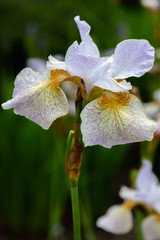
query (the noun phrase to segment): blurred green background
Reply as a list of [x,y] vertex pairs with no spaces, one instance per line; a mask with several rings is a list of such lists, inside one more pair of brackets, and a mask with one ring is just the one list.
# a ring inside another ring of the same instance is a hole
[[[0,239],[39,239],[72,240],[72,219],[69,183],[64,168],[64,156],[68,131],[72,128],[73,116],[67,116],[55,121],[49,131],[42,130],[39,126],[23,117],[15,115],[12,110],[5,111],[0,108],[0,218]],[[0,98],[2,103],[11,98],[14,85],[15,78],[19,71],[26,66],[26,59],[36,57],[47,60],[48,55],[59,54],[65,55],[67,48],[76,40],[80,40],[76,25],[73,19],[75,15],[80,15],[81,19],[86,21],[92,26],[91,35],[102,53],[114,48],[120,41],[130,38],[147,39],[157,50],[160,46],[160,13],[143,7],[139,0],[87,0],[83,1],[77,0],[73,1],[69,0],[0,0],[0,7]],[[97,218],[105,213],[110,205],[121,202],[118,193],[121,184],[129,184],[129,175],[131,168],[140,166],[140,150],[142,146],[138,143],[117,146],[107,149],[100,146],[89,147],[85,149],[79,184],[81,214],[83,239],[89,240],[116,239],[124,239],[124,236],[114,236],[96,228],[95,223]],[[152,101],[152,92],[160,87],[160,71],[156,69],[140,78],[130,78],[131,83],[137,86],[144,102]],[[126,235],[126,239],[135,240],[134,230]],[[155,158],[155,166],[160,166],[158,161],[159,151],[157,147]],[[156,63],[159,69],[159,60],[157,56]]]

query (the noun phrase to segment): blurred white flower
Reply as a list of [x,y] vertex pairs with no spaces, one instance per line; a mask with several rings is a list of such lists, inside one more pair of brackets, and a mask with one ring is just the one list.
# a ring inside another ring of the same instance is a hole
[[155,214],[151,215],[145,218],[142,223],[142,231],[145,238],[145,240],[159,240],[160,238],[160,216],[159,216]]
[[104,216],[103,216],[99,218],[98,219],[96,223],[97,227],[101,228],[106,231],[116,234],[123,234],[127,233],[132,229],[133,225],[133,217],[131,211],[123,205],[115,205],[111,207],[110,207]]
[[155,214],[148,217],[144,219],[142,225],[142,229],[145,239],[146,240],[160,240],[160,184],[158,179],[152,171],[152,165],[148,160],[144,160],[143,165],[138,172],[136,178],[135,185],[135,189],[127,188],[129,187],[123,186],[120,190],[120,197],[124,199],[124,203],[120,205],[116,205],[109,208],[105,215],[99,218],[98,219],[96,225],[106,231],[116,234],[121,234],[128,233],[132,229],[133,225],[133,217],[131,211],[135,206],[140,205],[147,208],[150,210],[155,211]]
[[144,105],[144,107],[146,114],[147,114],[153,119],[155,119],[158,113],[159,115],[160,113],[160,103],[158,103],[153,101],[151,102],[146,103],[142,104]]
[[148,208],[150,209],[154,209],[155,211],[160,212],[160,184],[158,179],[154,173],[152,171],[152,167],[151,162],[150,162],[147,160],[143,160],[143,165],[137,174],[136,180],[135,183],[135,189],[132,189],[125,186],[122,186],[120,190],[120,197],[124,199],[125,200],[131,200],[138,203],[143,204]]
[[158,0],[141,0],[141,2],[142,6],[143,6],[152,10],[155,11],[159,10],[160,6],[160,1]]
[[158,126],[158,127],[155,132],[154,134],[154,138],[156,136],[160,136],[160,89],[157,89],[153,94],[153,99],[154,101],[146,103],[144,103],[144,108],[147,115],[148,115],[157,122]]
[[160,106],[160,88],[158,89],[153,93],[153,97],[155,101],[159,103],[159,108]]

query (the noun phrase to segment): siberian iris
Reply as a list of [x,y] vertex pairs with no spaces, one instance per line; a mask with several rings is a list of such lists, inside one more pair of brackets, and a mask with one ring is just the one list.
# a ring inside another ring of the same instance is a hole
[[126,201],[120,205],[115,205],[109,208],[105,215],[98,218],[97,222],[97,226],[109,232],[116,234],[123,234],[128,233],[132,229],[133,225],[133,218],[131,210],[136,206],[139,205],[146,208],[148,212],[152,212],[148,216],[144,218],[141,225],[143,234],[146,240],[158,240],[160,237],[160,184],[158,179],[152,171],[152,167],[151,163],[146,159],[143,160],[143,165],[137,173],[135,183],[135,188],[129,188],[125,186],[122,186],[119,193],[120,197]]
[[30,68],[23,69],[17,76],[15,82],[15,87],[12,99],[2,104],[3,109],[7,109],[14,108],[15,113],[24,116],[38,124],[44,129],[48,129],[54,120],[67,114],[69,109],[69,104],[64,92],[60,87],[60,83],[64,81],[70,81],[76,84],[81,90],[82,97],[84,100],[84,107],[81,113],[81,129],[84,145],[89,146],[98,144],[108,148],[114,145],[147,140],[151,140],[157,127],[156,123],[148,118],[144,112],[143,106],[138,98],[128,92],[133,87],[125,79],[132,76],[139,77],[151,69],[154,62],[154,49],[147,40],[125,40],[118,44],[113,55],[109,57],[101,57],[98,49],[96,45],[93,41],[90,35],[90,27],[88,23],[80,20],[79,15],[74,18],[80,33],[81,39],[80,44],[76,41],[69,47],[66,53],[64,61],[60,61],[49,55],[49,60],[46,65],[46,69],[40,72],[34,71]]

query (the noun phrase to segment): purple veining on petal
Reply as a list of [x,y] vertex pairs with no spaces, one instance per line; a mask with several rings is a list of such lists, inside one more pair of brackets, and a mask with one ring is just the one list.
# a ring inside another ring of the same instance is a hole
[[108,105],[104,106],[101,103],[101,98],[93,101],[86,105],[81,114],[82,123],[81,125],[81,129],[85,146],[100,145],[109,148],[112,146],[120,144],[135,142],[147,140],[151,140],[153,136],[154,131],[156,130],[157,124],[153,121],[147,118],[144,112],[143,106],[137,98],[132,95],[130,101],[126,102],[125,106],[115,105],[112,109],[112,98],[108,101]]

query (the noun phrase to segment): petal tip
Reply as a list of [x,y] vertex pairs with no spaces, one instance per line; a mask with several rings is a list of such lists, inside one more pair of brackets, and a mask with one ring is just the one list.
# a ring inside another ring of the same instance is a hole
[[75,22],[78,21],[80,21],[80,16],[78,15],[77,14],[74,18]]
[[7,110],[14,107],[12,106],[11,105],[10,101],[12,100],[10,100],[6,102],[2,104],[1,103],[1,107],[5,110]]

